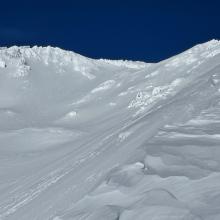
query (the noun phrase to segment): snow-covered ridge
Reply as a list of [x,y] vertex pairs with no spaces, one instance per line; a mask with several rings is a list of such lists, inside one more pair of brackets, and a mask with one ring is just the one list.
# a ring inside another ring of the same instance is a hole
[[178,56],[171,57],[166,60],[165,60],[161,62],[165,62],[173,59],[174,57],[178,57],[178,59],[182,59],[182,61],[189,62],[191,62],[189,61],[195,58],[193,57],[203,58],[212,57],[220,53],[220,40],[214,40],[214,39],[204,43],[203,43],[196,45],[193,47],[185,51],[180,54],[176,55]]
[[[13,46],[8,48],[6,47],[0,47],[0,68],[4,68],[10,63],[11,59],[18,59],[19,64],[25,64],[27,59],[31,59],[42,60],[47,66],[49,62],[56,63],[62,66],[62,65],[73,64],[75,67],[75,69],[84,72],[89,71],[88,68],[96,68],[106,63],[106,64],[113,65],[119,67],[124,67],[134,69],[138,69],[147,68],[153,64],[142,62],[137,61],[119,60],[97,59],[92,59],[71,51],[67,51],[57,47],[53,47],[49,46],[45,47],[37,46],[29,47],[31,46]],[[197,45],[182,54],[190,63],[194,59],[193,57],[196,53],[203,57],[209,57],[214,56],[220,53],[220,41],[216,40],[211,40],[209,42]]]
[[117,66],[124,66],[130,68],[142,68],[148,66],[149,64],[143,62],[123,60],[117,60],[97,59],[93,59],[86,57],[74,52],[61,49],[62,48],[47,46],[48,47],[34,46],[33,47],[27,46],[13,46],[8,48],[6,47],[0,47],[0,56],[14,58],[18,57],[33,58],[47,60],[44,62],[57,62],[62,60],[63,63],[68,62],[78,62],[82,65],[89,64],[94,64],[98,65],[100,63],[106,63],[111,64]]
[[120,60],[112,60],[104,59],[100,59],[100,61],[105,63],[121,67],[121,66],[124,67],[136,69],[141,68],[145,68],[151,65],[152,64],[138,61]]
[[[64,61],[68,56],[70,60],[77,59],[81,60],[98,61],[105,62],[110,64],[117,65],[119,66],[124,64],[125,66],[133,68],[138,67],[144,67],[150,63],[147,63],[138,61],[120,60],[98,59],[94,59],[86,57],[74,52],[61,49],[62,48],[48,46],[44,47],[40,46],[32,46],[34,47],[26,46],[14,46],[10,47],[0,47],[0,55],[4,55],[8,54],[8,56],[17,57],[21,55],[22,55],[28,58],[40,56],[40,55],[51,56],[51,60],[52,59],[59,56],[64,58]],[[186,52],[190,51],[194,52],[206,50],[213,50],[220,46],[220,41],[218,40],[213,39],[205,43],[199,44],[188,50]]]
[[13,46],[8,48],[6,47],[0,47],[0,68],[4,68],[15,65],[18,69],[11,75],[14,77],[24,77],[28,75],[30,69],[29,62],[39,62],[43,63],[47,66],[51,64],[59,66],[59,72],[63,72],[66,67],[71,67],[73,71],[79,72],[86,77],[91,80],[97,77],[91,73],[106,64],[112,65],[116,67],[121,68],[125,67],[129,69],[139,69],[144,68],[151,65],[143,62],[138,62],[118,60],[91,59],[71,51],[67,51],[56,47],[46,46],[48,47],[40,47],[36,46],[32,47],[28,46]]
[[203,57],[212,57],[220,53],[220,41],[218,40],[213,40],[215,39],[211,40],[205,43],[199,44],[186,51],[185,53],[189,54],[192,53],[198,53],[196,54],[200,53],[200,56]]

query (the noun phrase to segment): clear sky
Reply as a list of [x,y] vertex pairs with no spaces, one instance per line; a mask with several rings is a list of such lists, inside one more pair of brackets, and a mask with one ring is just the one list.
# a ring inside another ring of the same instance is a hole
[[93,0],[88,1],[80,0],[58,0],[19,1],[17,0],[5,1],[0,1],[0,46],[25,45],[40,45],[44,46],[48,45],[60,47],[64,49],[72,50],[86,56],[93,58],[123,59],[140,60],[151,62],[155,62],[167,58],[195,45],[213,39],[220,39],[220,0],[166,0],[155,1],[147,0],[108,0]]

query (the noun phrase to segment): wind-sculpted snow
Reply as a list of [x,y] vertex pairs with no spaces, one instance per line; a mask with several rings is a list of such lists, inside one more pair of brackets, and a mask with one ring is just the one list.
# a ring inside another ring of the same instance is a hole
[[0,220],[7,220],[117,220],[156,220],[220,220],[220,214],[220,108],[220,41],[213,40],[204,44],[198,45],[183,53],[158,63],[148,64],[143,62],[100,60],[90,59],[75,53],[52,47],[22,47],[0,48]]

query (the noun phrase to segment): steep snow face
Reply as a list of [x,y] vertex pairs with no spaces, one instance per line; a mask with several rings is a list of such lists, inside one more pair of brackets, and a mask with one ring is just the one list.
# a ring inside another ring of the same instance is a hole
[[197,219],[216,220],[220,218],[219,204],[220,168],[220,141],[220,41],[213,40],[204,44],[198,45],[183,53],[161,62],[153,64],[128,61],[95,60],[87,58],[75,53],[52,47],[22,47],[0,48],[0,220],[22,220],[39,219],[52,220],[82,219],[93,220],[104,219],[109,220],[158,219],[162,220],[181,219]]

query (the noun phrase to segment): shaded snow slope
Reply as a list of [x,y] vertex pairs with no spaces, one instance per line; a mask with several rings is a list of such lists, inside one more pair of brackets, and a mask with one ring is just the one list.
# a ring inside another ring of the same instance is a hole
[[141,62],[100,60],[89,59],[78,54],[51,47],[22,47],[0,48],[0,219],[18,220],[68,220],[72,219],[103,220],[146,220],[198,219],[215,220],[220,218],[220,198],[219,194],[220,180],[220,132],[220,41],[213,40],[204,44],[198,45],[183,53],[161,62],[153,64],[149,64]]

